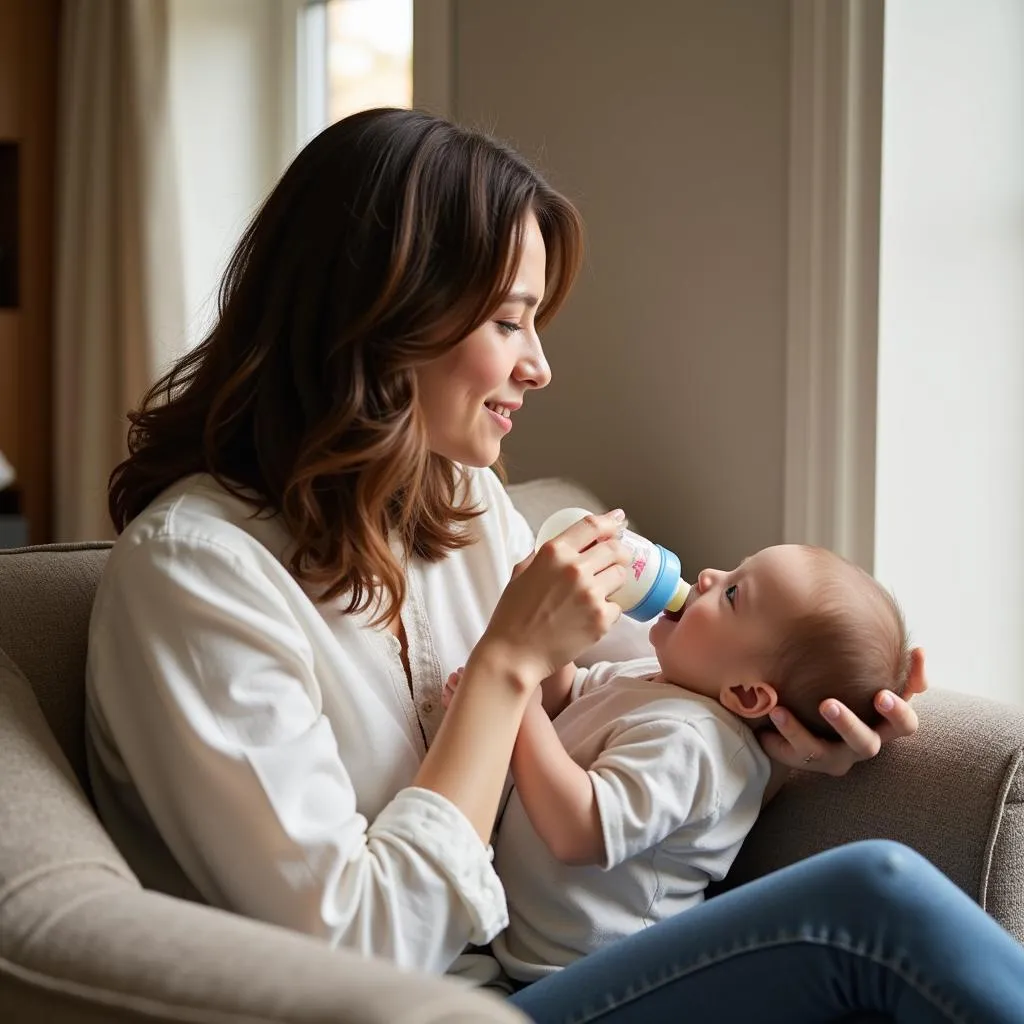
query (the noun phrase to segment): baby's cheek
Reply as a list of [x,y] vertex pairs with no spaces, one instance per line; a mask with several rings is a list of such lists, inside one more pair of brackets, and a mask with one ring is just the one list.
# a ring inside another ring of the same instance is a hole
[[673,637],[673,645],[687,661],[699,665],[713,659],[719,645],[716,639],[717,632],[714,617],[701,609],[699,613],[692,616],[690,612],[685,615]]
[[713,609],[704,604],[698,603],[686,611],[677,628],[676,633],[688,646],[704,643],[712,636],[715,630],[715,614]]

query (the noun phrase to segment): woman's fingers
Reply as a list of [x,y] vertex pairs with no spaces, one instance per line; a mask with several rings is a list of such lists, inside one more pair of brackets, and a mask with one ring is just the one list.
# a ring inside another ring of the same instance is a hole
[[819,710],[824,720],[839,734],[840,738],[853,752],[856,760],[865,760],[877,755],[881,747],[881,739],[877,732],[861,720],[840,701],[829,698],[820,705]]
[[914,648],[911,653],[911,664],[904,690],[904,698],[888,690],[882,690],[875,696],[874,705],[884,720],[876,729],[882,744],[894,739],[909,737],[915,734],[919,725],[919,718],[909,702],[914,695],[925,692],[928,687],[924,662],[925,656],[922,648]]
[[838,701],[829,701],[822,704],[836,703],[839,707],[839,716],[835,718],[826,717],[826,721],[838,731],[844,742],[824,740],[812,735],[787,709],[775,708],[770,716],[778,734],[762,733],[759,738],[766,752],[774,760],[793,768],[814,771],[837,776],[846,774],[854,763],[867,757],[880,746],[880,738]]
[[887,742],[892,739],[912,736],[917,730],[919,723],[918,716],[909,703],[890,691],[881,691],[875,698],[874,705],[884,719],[877,730],[882,743]]
[[776,729],[777,733],[765,732],[760,735],[762,744],[772,759],[794,768],[800,768],[821,757],[821,744],[791,713],[778,706],[770,714],[770,718]]
[[623,583],[622,564],[629,559],[625,548],[618,540],[625,514],[618,510],[602,515],[588,515],[539,548],[534,556],[518,565],[493,614],[484,637],[503,645],[518,659],[519,668],[531,676],[538,670],[542,679],[569,662],[602,637],[621,614],[621,609],[606,597]]
[[916,694],[925,692],[928,688],[928,683],[925,668],[925,651],[918,646],[911,651],[911,663],[907,681],[904,690],[904,697],[906,701]]
[[550,543],[563,543],[576,553],[583,552],[595,543],[617,537],[625,520],[624,510],[618,509],[601,515],[590,514],[584,517],[568,528]]
[[621,588],[628,579],[629,570],[620,563],[615,563],[597,573],[595,579],[599,589],[598,593],[606,600],[613,596],[615,592]]
[[833,743],[816,752],[812,749],[809,754],[802,754],[803,747],[796,748],[778,734],[763,732],[759,736],[763,748],[771,759],[790,768],[841,777],[847,773],[857,761],[851,749],[839,743]]
[[611,568],[618,568],[623,570],[621,577],[625,580],[625,570],[632,562],[633,555],[631,549],[617,538],[599,542],[580,555],[580,568],[586,573],[596,576]]

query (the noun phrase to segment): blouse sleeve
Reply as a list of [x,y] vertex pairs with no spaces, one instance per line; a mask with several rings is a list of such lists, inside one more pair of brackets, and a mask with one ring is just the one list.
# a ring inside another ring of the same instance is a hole
[[209,901],[245,915],[286,926],[370,956],[385,957],[404,967],[444,972],[468,943],[484,944],[508,923],[504,892],[491,864],[491,853],[459,809],[435,792],[413,787],[401,788],[371,822],[359,812],[353,783],[322,705],[311,646],[288,595],[247,554],[215,540],[156,536],[112,555],[92,619],[89,650],[90,700],[157,829],[194,884]]

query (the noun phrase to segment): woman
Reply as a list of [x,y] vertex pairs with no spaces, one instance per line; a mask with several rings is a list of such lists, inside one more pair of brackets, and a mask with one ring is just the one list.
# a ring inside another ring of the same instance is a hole
[[[537,332],[562,303],[579,265],[581,228],[577,212],[513,153],[485,138],[416,112],[383,110],[363,112],[327,129],[297,157],[239,243],[222,287],[220,319],[204,343],[176,366],[131,417],[130,455],[112,475],[109,506],[119,532],[94,605],[89,654],[89,737],[93,781],[102,815],[126,852],[169,849],[191,886],[208,902],[408,966],[438,972],[452,969],[467,944],[485,945],[505,924],[505,904],[488,845],[520,718],[539,683],[606,635],[619,614],[607,597],[621,582],[628,555],[616,539],[621,512],[580,522],[530,560],[532,537],[490,469],[524,397],[551,379]],[[829,854],[707,904],[513,996],[535,1020],[589,1019],[590,1007],[611,1021],[669,1019],[673,1006],[715,1005],[715,1017],[821,1021],[862,1006],[901,1011],[904,1019],[948,1019],[908,1015],[923,978],[973,1012],[983,995],[957,965],[941,976],[924,930],[934,902],[992,964],[1017,952],[1012,940],[927,864],[903,847],[869,844]],[[914,732],[915,714],[895,695],[879,695],[887,723],[877,735],[840,706],[834,723],[845,743],[823,744],[784,715],[772,756],[840,775],[890,737]],[[869,932],[883,949],[905,943],[912,976],[857,958],[847,947]],[[466,664],[456,699],[442,716],[441,689],[449,671]],[[922,891],[923,911],[896,884],[909,871]],[[556,711],[568,697],[550,683],[544,705]],[[922,658],[916,657],[909,691],[924,688]],[[139,852],[133,858],[145,881],[156,860]],[[621,647],[631,644],[625,621],[610,634]],[[774,981],[800,977],[800,998]]]

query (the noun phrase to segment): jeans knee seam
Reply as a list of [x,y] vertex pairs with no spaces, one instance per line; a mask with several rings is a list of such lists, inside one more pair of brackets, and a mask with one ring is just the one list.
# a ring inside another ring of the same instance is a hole
[[594,1012],[571,1017],[568,1024],[588,1024],[650,993],[699,970],[722,963],[736,956],[741,956],[760,950],[804,943],[831,948],[868,960],[887,969],[911,987],[916,993],[953,1024],[969,1024],[969,1019],[942,1005],[918,983],[917,979],[886,958],[867,953],[839,940],[804,936],[796,937],[786,936],[773,940],[756,942],[703,960],[686,968],[674,969],[655,983],[646,983],[639,987],[631,985],[626,996],[618,1000],[609,999],[607,1004]]

